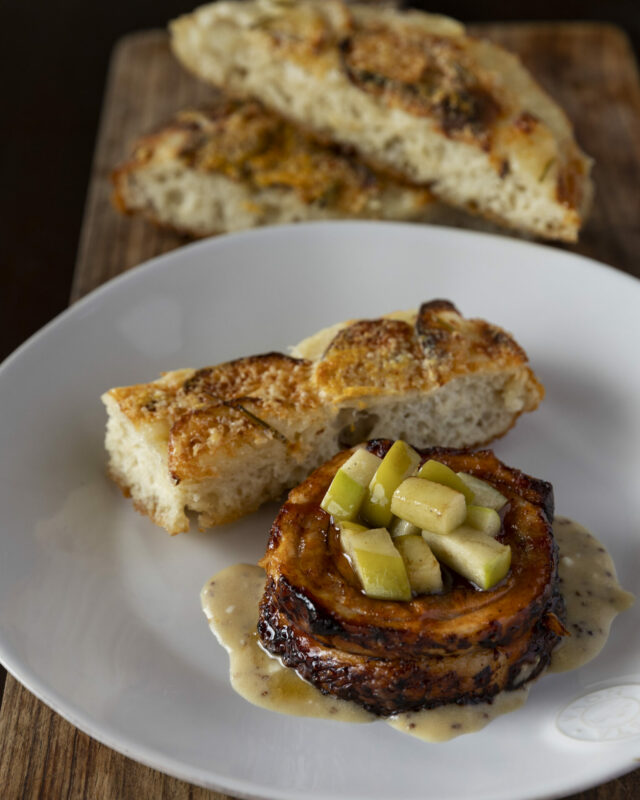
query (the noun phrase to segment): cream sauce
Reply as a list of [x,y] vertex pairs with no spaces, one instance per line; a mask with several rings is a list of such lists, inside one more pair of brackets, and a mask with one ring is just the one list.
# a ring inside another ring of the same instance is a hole
[[232,686],[237,693],[254,704],[273,711],[295,715],[328,718],[351,722],[375,721],[376,717],[355,704],[322,693],[298,676],[296,672],[283,666],[280,661],[266,653],[260,645],[257,630],[258,606],[264,591],[265,573],[261,567],[245,564],[238,564],[227,568],[213,577],[201,591],[201,603],[212,630],[230,656],[230,677]]
[[[201,603],[213,632],[229,654],[231,684],[236,692],[256,705],[282,713],[352,722],[370,722],[378,718],[353,703],[324,695],[261,648],[256,629],[258,607],[264,588],[264,571],[258,566],[239,564],[223,570],[207,583],[201,593]],[[612,561],[605,549],[585,528],[560,516],[553,525],[560,552],[559,575],[561,588],[567,607],[567,627],[570,633],[554,652],[550,670],[556,672],[577,668],[596,656],[605,644],[613,617],[631,605],[634,597],[619,586]],[[481,729],[497,716],[516,710],[526,702],[529,685],[513,691],[501,693],[490,703],[462,706],[450,705],[430,710],[400,714],[385,721],[394,728],[429,742],[440,742]]]
[[499,693],[492,702],[461,706],[453,705],[442,706],[434,709],[399,714],[386,720],[393,728],[428,742],[443,742],[464,734],[479,731],[498,716],[517,710],[525,703],[529,692],[529,686],[512,691]]
[[605,645],[611,624],[616,615],[630,607],[634,600],[633,595],[620,587],[612,559],[602,544],[584,527],[565,517],[556,517],[553,528],[559,551],[559,573],[560,589],[566,604],[566,625],[571,635],[564,638],[558,647],[554,650],[549,670],[553,672],[561,672],[576,669],[596,657]]

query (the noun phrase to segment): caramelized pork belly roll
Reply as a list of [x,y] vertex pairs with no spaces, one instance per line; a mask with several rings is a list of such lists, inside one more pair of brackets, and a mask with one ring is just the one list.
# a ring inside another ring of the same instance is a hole
[[[487,701],[500,691],[518,688],[539,675],[549,662],[552,651],[563,633],[564,604],[557,588],[557,548],[552,534],[553,494],[551,485],[504,465],[489,451],[468,451],[434,448],[420,451],[423,462],[431,458],[488,482],[508,499],[498,540],[512,547],[511,567],[506,577],[490,591],[479,591],[471,583],[445,569],[445,589],[440,593],[413,597],[408,603],[367,598],[340,546],[339,530],[320,504],[334,475],[353,451],[341,452],[290,493],[271,530],[267,552],[262,562],[268,575],[257,627],[263,646],[323,692],[356,702],[381,716],[447,704]],[[393,442],[387,439],[368,442],[367,449],[382,458]]]

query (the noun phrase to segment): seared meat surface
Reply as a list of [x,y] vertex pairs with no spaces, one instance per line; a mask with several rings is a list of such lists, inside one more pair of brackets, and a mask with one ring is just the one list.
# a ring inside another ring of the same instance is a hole
[[[273,526],[264,563],[268,581],[260,609],[259,634],[264,647],[321,690],[358,703],[380,716],[450,703],[480,702],[502,690],[516,688],[537,676],[548,663],[553,648],[559,642],[564,606],[557,589],[557,549],[552,535],[553,499],[552,486],[502,464],[490,451],[473,452],[434,448],[422,451],[423,461],[433,457],[457,471],[468,472],[490,483],[509,499],[499,540],[512,546],[512,565],[507,577],[490,591],[479,591],[464,579],[446,570],[445,590],[441,594],[416,596],[408,603],[367,598],[340,547],[338,530],[319,505],[335,473],[352,451],[341,452],[290,493]],[[382,457],[393,442],[375,439],[366,446]]]

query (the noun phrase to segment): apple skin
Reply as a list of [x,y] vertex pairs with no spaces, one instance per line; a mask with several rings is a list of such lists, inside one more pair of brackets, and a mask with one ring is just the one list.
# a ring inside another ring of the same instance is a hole
[[458,472],[457,474],[469,489],[473,491],[475,496],[473,502],[478,505],[500,511],[508,502],[507,498],[488,483],[468,473]]
[[492,537],[466,525],[462,525],[455,531],[447,536],[427,531],[422,532],[423,537],[434,553],[438,560],[473,583],[482,590],[490,590],[508,574],[511,562],[511,548],[507,545],[502,544]]
[[367,488],[373,476],[383,460],[363,448],[355,451],[339,469],[333,479],[320,505],[323,509],[337,520],[352,520],[356,518],[367,492]]
[[339,469],[320,504],[321,508],[338,520],[352,520],[356,518],[366,493],[366,487],[359,484],[343,470]]
[[367,527],[358,523],[354,521],[348,520],[337,520],[337,526],[341,532],[345,531],[350,531],[361,532],[369,530]]
[[420,457],[417,452],[403,441],[398,440],[390,448],[370,482],[368,492],[362,505],[361,513],[365,520],[370,524],[377,527],[388,527],[392,519],[391,502],[394,491],[405,478],[414,472],[420,462]]
[[418,471],[417,476],[449,487],[463,494],[467,503],[470,504],[474,502],[474,492],[462,479],[459,475],[450,468],[444,464],[430,458]]
[[448,534],[464,522],[467,514],[467,507],[464,495],[447,486],[417,477],[411,477],[404,480],[398,487],[392,496],[391,509],[392,513],[399,517],[412,523],[422,529],[433,531],[440,534]]
[[404,561],[412,591],[417,595],[441,592],[443,587],[442,575],[440,565],[430,548],[421,535],[410,534],[397,538],[394,542]]
[[342,464],[341,469],[351,477],[358,483],[367,487],[382,462],[381,458],[363,448],[359,448]]
[[411,587],[403,558],[395,547],[387,530],[382,528],[359,531],[345,525],[341,530],[341,547],[347,555],[366,595],[376,599],[407,601],[412,597]]
[[397,517],[394,517],[388,529],[393,539],[400,538],[409,535],[420,535],[421,529],[415,525],[405,520],[403,520]]
[[501,531],[501,521],[500,516],[496,510],[491,508],[475,505],[469,505],[467,509],[467,515],[465,524],[483,532],[490,536],[495,537]]

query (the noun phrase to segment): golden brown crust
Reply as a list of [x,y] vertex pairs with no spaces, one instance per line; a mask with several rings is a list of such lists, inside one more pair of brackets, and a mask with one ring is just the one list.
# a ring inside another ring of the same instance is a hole
[[116,399],[122,412],[136,425],[165,425],[168,435],[169,470],[174,484],[184,480],[198,480],[215,474],[212,456],[230,456],[241,444],[258,446],[265,438],[278,440],[286,445],[291,444],[284,433],[290,420],[303,414],[310,414],[321,405],[311,386],[311,363],[274,352],[243,358],[213,367],[168,373],[156,382],[111,390],[110,394]]
[[391,108],[397,107],[415,116],[433,117],[444,135],[489,149],[491,127],[501,112],[500,103],[493,89],[490,77],[473,62],[463,40],[424,33],[408,33],[377,25],[356,28],[353,35],[340,42],[344,70],[351,81],[362,90],[378,97]]
[[246,357],[221,365],[200,369],[187,379],[180,389],[180,396],[199,402],[207,402],[212,398],[221,401],[230,401],[251,398],[285,400],[299,407],[303,407],[314,401],[310,396],[308,387],[311,376],[311,364],[306,360],[294,358],[275,352]]
[[454,374],[459,374],[481,368],[487,363],[491,363],[497,368],[503,368],[526,361],[526,354],[513,338],[500,328],[480,319],[466,320],[450,302],[438,300],[423,304],[418,311],[416,322],[416,332],[427,358],[432,359],[439,380],[446,381]]
[[[399,320],[380,319],[359,321],[341,330],[329,346],[316,370],[316,378],[321,391],[334,397],[356,396],[364,394],[400,393],[420,390],[424,385],[423,355],[412,326]],[[384,383],[379,379],[384,374]]]
[[152,428],[159,439],[168,446],[170,475],[175,484],[185,480],[197,481],[217,474],[219,460],[232,458],[240,451],[273,439],[292,455],[296,450],[299,432],[310,420],[323,419],[328,409],[345,400],[366,405],[367,397],[420,397],[456,378],[476,372],[514,372],[527,387],[528,405],[515,410],[513,421],[522,411],[534,409],[542,398],[543,390],[528,365],[525,353],[506,332],[481,320],[465,320],[449,301],[432,301],[406,317],[414,324],[398,319],[383,319],[354,321],[336,332],[321,358],[315,361],[273,353],[243,358],[213,367],[173,372],[152,383],[112,389],[108,394],[134,426]]
[[[316,367],[316,379],[319,390],[334,398],[346,398],[363,394],[400,394],[413,391],[428,391],[459,376],[487,369],[498,371],[517,367],[526,363],[526,355],[512,337],[498,327],[479,319],[465,319],[449,301],[436,300],[423,304],[412,320],[413,325],[397,320],[358,321],[338,332]],[[541,400],[543,390],[531,371],[529,378],[536,384]]]

